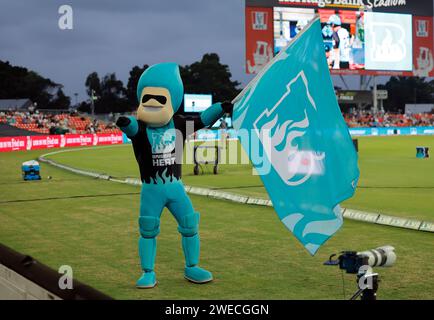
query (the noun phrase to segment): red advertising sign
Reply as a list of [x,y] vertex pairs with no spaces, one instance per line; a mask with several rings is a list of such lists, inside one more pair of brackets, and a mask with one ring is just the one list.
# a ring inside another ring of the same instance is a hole
[[26,150],[44,149],[51,148],[56,148],[60,147],[61,136],[59,135],[49,135],[45,136],[27,136],[27,139]]
[[274,54],[273,37],[273,8],[250,7],[246,7],[246,70],[247,74],[252,74],[256,73],[271,60]]
[[71,147],[86,146],[97,145],[97,140],[95,139],[93,134],[69,134],[71,135],[66,135],[62,136],[61,147]]
[[97,145],[103,145],[122,144],[123,142],[123,136],[120,132],[119,134],[98,134],[96,135],[97,141]]
[[4,137],[0,138],[0,152],[15,151],[17,151],[26,150],[27,138],[25,137]]
[[20,151],[41,149],[69,147],[88,146],[106,145],[119,144],[123,144],[123,137],[122,133],[109,133],[107,134],[78,134],[56,135],[31,136],[11,137],[6,137],[0,138],[0,152]]
[[433,17],[422,17],[414,16],[413,19],[413,72],[415,76],[424,77],[434,76],[433,44]]

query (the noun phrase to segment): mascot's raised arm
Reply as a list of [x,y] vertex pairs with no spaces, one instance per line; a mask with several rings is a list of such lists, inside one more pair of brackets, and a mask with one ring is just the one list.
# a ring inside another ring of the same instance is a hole
[[212,125],[225,113],[231,113],[233,107],[230,102],[216,103],[200,114],[189,116],[175,114],[182,102],[184,91],[178,65],[174,63],[162,63],[151,66],[142,73],[137,86],[137,96],[139,104],[137,112],[137,119],[131,116],[118,118],[116,125],[131,139],[136,159],[139,166],[142,183],[139,224],[140,235],[139,242],[139,255],[143,273],[136,283],[137,288],[153,288],[157,282],[154,270],[156,251],[156,238],[160,231],[160,216],[165,206],[173,214],[178,224],[178,230],[182,236],[182,246],[185,257],[185,266],[184,275],[187,280],[196,283],[205,283],[214,279],[209,271],[199,267],[200,241],[198,232],[199,218],[199,213],[194,210],[191,201],[185,191],[181,178],[182,150],[188,127],[195,131]]

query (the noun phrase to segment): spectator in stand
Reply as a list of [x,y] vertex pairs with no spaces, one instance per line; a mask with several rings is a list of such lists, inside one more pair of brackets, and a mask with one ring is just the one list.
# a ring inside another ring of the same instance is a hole
[[10,111],[0,113],[0,123],[6,123],[27,130],[47,134],[55,134],[76,133],[80,134],[89,133],[121,133],[113,123],[105,124],[97,120],[92,120],[84,116],[80,117],[75,111],[69,114],[49,114],[40,112],[36,110],[32,113],[28,112]]
[[357,111],[350,114],[344,114],[344,117],[349,127],[397,127],[420,126],[434,126],[434,114],[430,113],[419,114],[415,114],[409,115],[398,113],[379,112],[375,114],[369,111]]
[[[32,113],[16,111],[4,111],[0,112],[0,123],[4,123],[28,130],[46,134],[73,133],[81,134],[88,133],[116,133],[120,132],[113,122],[104,123],[100,120],[92,119],[83,116],[79,116],[77,113],[65,114],[58,114],[58,115],[43,113],[36,110]],[[410,114],[383,112],[374,113],[370,111],[357,111],[350,113],[345,113],[344,117],[349,127],[396,127],[419,126],[434,126],[434,113]]]

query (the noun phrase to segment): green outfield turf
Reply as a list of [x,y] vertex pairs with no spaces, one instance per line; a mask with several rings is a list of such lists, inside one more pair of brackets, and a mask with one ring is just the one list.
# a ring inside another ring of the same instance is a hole
[[[359,138],[359,163],[361,174],[356,196],[342,204],[346,207],[368,211],[386,213],[398,216],[434,221],[434,159],[416,159],[416,146],[422,145],[434,150],[434,137],[375,137]],[[55,155],[48,157],[56,161],[73,166],[106,173],[120,177],[138,177],[138,170],[130,144],[107,148],[88,149],[78,152],[69,152]],[[258,176],[252,174],[252,167],[248,164],[244,165],[240,164],[236,165],[224,164],[220,166],[220,175],[212,176],[212,166],[204,166],[205,175],[193,176],[193,165],[185,165],[183,171],[183,180],[187,185],[217,188],[235,193],[267,198],[267,194]],[[237,153],[236,142],[229,149],[231,153]],[[225,152],[224,161],[229,162],[229,152]],[[240,163],[243,155],[238,151],[238,163]]]
[[[342,282],[339,268],[321,266],[330,254],[345,249],[363,250],[386,244],[395,245],[398,257],[396,266],[389,269],[377,269],[382,279],[378,298],[395,299],[430,299],[434,298],[433,234],[346,220],[342,229],[322,247],[316,257],[311,257],[279,221],[272,208],[244,205],[196,196],[191,197],[195,207],[201,214],[202,265],[214,272],[215,282],[205,285],[194,285],[185,281],[182,276],[183,260],[179,236],[174,219],[167,211],[163,212],[161,233],[158,239],[157,273],[159,285],[153,290],[136,290],[133,285],[140,272],[137,250],[138,187],[97,180],[70,173],[42,164],[43,181],[37,182],[22,182],[19,168],[23,161],[36,158],[47,151],[0,153],[0,242],[24,253],[29,254],[56,269],[62,265],[71,265],[78,279],[116,298],[155,299],[342,299]],[[360,164],[362,175],[357,195],[344,205],[370,211],[381,210],[392,214],[429,220],[433,220],[434,179],[433,160],[415,160],[415,146],[420,145],[430,146],[434,151],[434,137],[360,138]],[[58,154],[50,157],[58,162],[122,177],[136,177],[138,173],[130,145],[110,148],[89,149]],[[185,184],[227,189],[233,192],[266,197],[258,177],[251,175],[250,165],[222,165],[220,175],[193,176],[191,165],[184,169]],[[347,299],[355,288],[355,276],[344,275]]]

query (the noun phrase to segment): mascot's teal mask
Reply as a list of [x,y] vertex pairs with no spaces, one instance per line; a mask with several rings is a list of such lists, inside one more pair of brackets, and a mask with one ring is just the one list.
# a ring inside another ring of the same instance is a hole
[[179,108],[183,99],[183,94],[184,90],[178,65],[174,63],[162,63],[151,66],[142,73],[137,86],[137,96],[139,104],[137,111],[137,118],[150,126],[157,127],[164,126],[170,122],[174,114]]
[[141,100],[142,92],[145,87],[159,87],[166,88],[170,92],[173,111],[176,112],[179,108],[183,99],[184,89],[182,80],[180,75],[179,66],[175,63],[159,63],[151,66],[143,72],[139,80],[137,87],[137,98],[140,104]]

